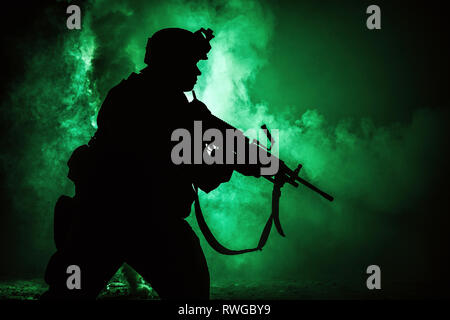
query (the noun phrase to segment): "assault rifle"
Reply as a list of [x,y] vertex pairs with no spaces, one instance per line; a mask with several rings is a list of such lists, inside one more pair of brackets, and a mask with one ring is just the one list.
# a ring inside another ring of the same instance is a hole
[[[270,176],[264,175],[262,176],[274,185],[272,193],[272,212],[265,226],[257,247],[252,249],[236,250],[231,250],[226,248],[219,243],[212,234],[205,222],[200,206],[197,195],[195,202],[195,210],[200,229],[208,242],[214,249],[220,253],[228,255],[232,255],[261,250],[265,244],[269,236],[272,224],[275,224],[277,230],[280,235],[284,237],[285,235],[279,219],[279,201],[281,194],[281,188],[287,183],[295,187],[299,187],[299,183],[312,190],[331,202],[335,199],[330,195],[299,176],[302,165],[300,164],[293,170],[288,167],[285,162],[270,153],[272,147],[275,142],[271,134],[266,125],[262,125],[261,128],[265,133],[271,146],[266,146],[255,139],[251,140],[244,136],[245,144],[248,148],[258,148],[258,152],[267,152],[273,160],[274,158],[279,164],[279,168],[276,174]],[[224,129],[230,129],[235,131],[239,131],[238,129],[211,114],[205,104],[197,99],[194,91],[192,91],[194,100],[191,103],[196,105],[209,113],[209,117],[214,120],[214,127]],[[195,187],[196,193],[199,190]]]

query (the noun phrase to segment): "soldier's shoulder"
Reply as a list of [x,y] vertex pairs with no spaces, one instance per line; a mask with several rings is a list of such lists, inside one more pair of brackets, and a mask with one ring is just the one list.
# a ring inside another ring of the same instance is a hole
[[126,102],[130,105],[142,102],[148,100],[147,97],[159,93],[152,88],[152,87],[140,74],[133,73],[127,78],[122,80],[108,92],[108,97],[111,102],[123,104],[121,103]]
[[123,79],[115,86],[109,91],[111,92],[119,92],[125,90],[130,90],[136,87],[136,86],[139,82],[139,75],[133,72],[133,73],[129,74],[131,75],[125,79]]

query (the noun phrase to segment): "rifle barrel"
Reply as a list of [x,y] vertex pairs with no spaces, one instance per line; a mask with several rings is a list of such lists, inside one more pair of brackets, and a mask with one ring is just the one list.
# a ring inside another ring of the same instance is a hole
[[295,179],[297,181],[301,183],[307,187],[318,193],[326,199],[330,201],[330,202],[334,200],[334,198],[330,195],[316,187],[307,181],[297,176]]

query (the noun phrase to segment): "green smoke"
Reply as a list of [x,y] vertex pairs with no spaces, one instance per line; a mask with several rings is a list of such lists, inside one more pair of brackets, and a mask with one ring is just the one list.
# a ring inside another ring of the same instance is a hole
[[[15,86],[6,104],[14,121],[11,136],[17,135],[19,143],[14,152],[2,153],[1,160],[5,168],[8,190],[12,197],[12,209],[15,215],[11,222],[17,232],[17,251],[27,254],[17,259],[29,270],[41,272],[52,250],[52,210],[57,197],[62,193],[73,194],[73,187],[65,177],[67,173],[66,161],[74,148],[86,142],[95,131],[95,115],[109,89],[133,72],[142,69],[147,38],[158,29],[176,26],[194,31],[201,27],[209,27],[216,31],[208,61],[200,63],[202,74],[195,92],[217,116],[242,129],[259,128],[264,122],[270,128],[280,130],[279,145],[281,158],[294,169],[300,161],[304,166],[300,175],[335,196],[335,202],[329,203],[305,188],[284,187],[280,206],[281,218],[287,238],[281,238],[274,231],[264,251],[240,256],[221,256],[211,250],[201,236],[214,281],[281,279],[360,279],[369,264],[383,265],[397,275],[407,269],[406,276],[424,277],[431,264],[425,235],[416,231],[423,216],[428,213],[422,203],[432,196],[430,187],[440,181],[442,175],[436,168],[445,167],[441,152],[445,142],[443,136],[448,116],[446,111],[422,105],[401,118],[393,107],[399,103],[397,96],[412,92],[408,83],[391,88],[401,78],[385,59],[401,60],[400,53],[374,53],[363,31],[354,32],[352,37],[344,37],[341,33],[360,28],[353,19],[345,20],[354,10],[339,16],[331,8],[316,12],[313,4],[284,7],[257,1],[160,1],[118,1],[94,1],[83,9],[83,26],[81,31],[60,30],[57,40],[40,47],[27,62],[24,80]],[[207,221],[217,238],[227,246],[237,249],[255,246],[271,208],[271,185],[263,179],[252,179],[235,173],[231,181],[209,194],[200,194]],[[190,216],[189,221],[199,235],[195,220]],[[389,44],[397,39],[394,34],[388,37]],[[318,15],[329,23],[318,23]],[[414,100],[410,96],[403,105]]]

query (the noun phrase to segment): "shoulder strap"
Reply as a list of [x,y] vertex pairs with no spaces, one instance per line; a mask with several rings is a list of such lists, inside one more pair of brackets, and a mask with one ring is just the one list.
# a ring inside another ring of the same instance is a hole
[[200,206],[197,186],[194,186],[195,194],[195,200],[194,202],[196,218],[200,229],[205,238],[211,247],[218,252],[225,255],[236,255],[259,250],[262,250],[268,239],[271,229],[273,223],[275,223],[277,229],[280,235],[285,236],[279,220],[279,199],[281,195],[281,185],[275,183],[272,194],[272,212],[263,230],[257,248],[238,250],[232,250],[225,247],[221,244],[218,241],[214,236],[206,223]]

